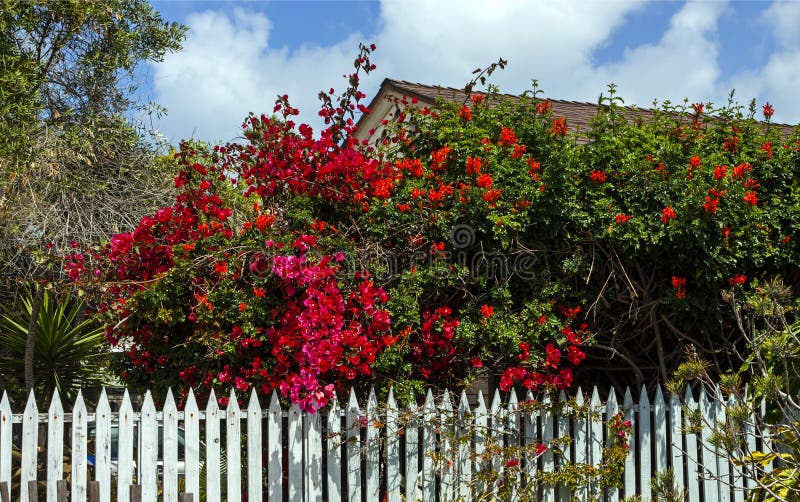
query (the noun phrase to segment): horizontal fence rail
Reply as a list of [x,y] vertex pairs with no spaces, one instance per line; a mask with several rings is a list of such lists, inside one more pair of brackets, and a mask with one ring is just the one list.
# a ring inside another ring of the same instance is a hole
[[[513,390],[504,402],[496,391],[488,408],[481,392],[471,407],[464,392],[457,400],[447,391],[437,400],[429,390],[423,406],[398,407],[392,391],[382,405],[371,392],[366,402],[358,403],[355,393],[317,413],[302,412],[295,404],[285,411],[273,392],[265,409],[255,391],[240,402],[232,391],[223,410],[213,392],[202,411],[191,391],[181,411],[169,391],[159,412],[149,391],[136,412],[126,390],[117,410],[112,411],[105,389],[91,413],[80,392],[70,413],[65,413],[57,393],[44,414],[31,394],[22,413],[13,413],[6,393],[0,402],[0,495],[3,500],[91,501],[108,502],[165,501],[338,501],[377,502],[469,500],[498,488],[483,485],[482,470],[491,469],[501,478],[508,464],[485,456],[487,444],[502,444],[510,448],[543,443],[568,436],[572,439],[561,447],[522,459],[521,468],[551,473],[569,461],[599,465],[604,447],[612,440],[605,422],[621,411],[633,424],[621,487],[598,492],[592,485],[572,494],[565,486],[543,487],[537,491],[538,500],[587,500],[589,491],[606,501],[618,501],[635,494],[649,500],[651,478],[670,467],[674,472],[674,483],[690,502],[743,501],[753,484],[750,467],[731,461],[712,444],[712,425],[725,420],[725,405],[701,392],[697,400],[688,387],[683,397],[672,395],[665,399],[659,387],[652,401],[643,387],[636,403],[629,388],[620,401],[614,391],[602,402],[596,388],[587,396],[579,388],[571,405],[589,410],[583,415],[560,413],[556,407],[529,412]],[[764,448],[759,430],[750,429],[746,436],[749,449]],[[703,418],[696,427],[688,427],[693,416]],[[564,391],[558,400],[566,402]]]

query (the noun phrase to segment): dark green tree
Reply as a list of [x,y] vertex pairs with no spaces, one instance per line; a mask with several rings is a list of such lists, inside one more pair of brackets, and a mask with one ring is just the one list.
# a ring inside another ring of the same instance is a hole
[[187,28],[164,20],[145,0],[112,0],[97,2],[86,0],[4,0],[0,14],[0,207],[0,296],[14,299],[24,284],[32,291],[31,318],[25,354],[25,388],[34,386],[33,362],[38,312],[45,294],[42,283],[58,279],[58,269],[48,257],[64,255],[72,241],[97,241],[134,224],[142,216],[163,202],[169,191],[157,155],[156,144],[145,136],[146,129],[132,118],[148,108],[137,100],[136,75],[143,62],[160,61],[168,51],[178,50]]

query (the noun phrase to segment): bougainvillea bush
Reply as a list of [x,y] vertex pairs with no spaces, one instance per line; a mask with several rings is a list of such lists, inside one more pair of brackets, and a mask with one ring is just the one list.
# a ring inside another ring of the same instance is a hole
[[372,69],[371,48],[363,45],[344,93],[321,92],[326,129],[317,132],[292,120],[297,113],[286,96],[279,98],[271,116],[249,116],[244,125],[245,142],[211,147],[187,142],[176,152],[178,196],[174,204],[143,220],[132,232],[114,236],[107,245],[67,257],[71,277],[100,287],[99,315],[106,319],[108,339],[126,348],[122,378],[147,387],[273,389],[308,409],[318,409],[342,388],[393,385],[407,396],[426,385],[454,386],[480,374],[495,375],[501,388],[562,389],[571,386],[579,368],[603,368],[612,384],[665,376],[689,344],[725,364],[736,357],[737,339],[716,292],[767,274],[795,274],[797,259],[793,231],[800,216],[795,188],[800,142],[769,123],[773,109],[764,106],[765,123],[733,106],[711,110],[710,105],[666,106],[647,120],[631,120],[613,92],[603,100],[591,129],[576,133],[535,90],[519,100],[502,102],[494,92],[472,93],[464,103],[443,103],[434,110],[418,107],[413,96],[401,100],[406,107],[377,142],[355,140],[355,112],[366,113],[358,78]]

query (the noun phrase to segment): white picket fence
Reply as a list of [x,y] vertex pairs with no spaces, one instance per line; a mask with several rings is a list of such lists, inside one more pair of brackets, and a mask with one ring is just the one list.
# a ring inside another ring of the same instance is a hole
[[[652,403],[643,388],[637,404],[628,389],[620,403],[613,391],[603,404],[595,387],[590,397],[577,392],[577,404],[586,404],[603,418],[561,416],[556,412],[522,413],[514,391],[504,403],[496,391],[488,409],[481,393],[473,410],[463,392],[455,408],[448,391],[437,401],[429,391],[423,407],[398,408],[392,393],[381,407],[372,392],[363,410],[352,391],[344,407],[337,403],[315,414],[302,412],[295,404],[284,412],[274,392],[265,410],[253,391],[246,409],[241,409],[233,392],[225,410],[221,410],[213,392],[204,411],[199,409],[193,392],[180,412],[170,392],[160,412],[147,392],[140,411],[135,413],[127,391],[118,411],[112,411],[104,390],[93,413],[88,411],[80,393],[71,413],[65,413],[56,393],[47,413],[41,413],[31,395],[22,414],[13,414],[5,392],[0,403],[0,481],[16,487],[12,498],[28,502],[28,481],[46,481],[46,501],[57,502],[57,482],[69,472],[71,501],[86,501],[89,476],[100,483],[99,501],[129,502],[130,484],[139,484],[143,501],[177,502],[180,492],[205,495],[207,501],[242,500],[293,501],[333,501],[470,500],[488,435],[501,433],[491,425],[511,425],[517,433],[504,435],[507,445],[549,441],[568,434],[573,442],[561,455],[547,450],[538,461],[526,461],[525,468],[552,470],[563,460],[599,464],[607,435],[604,420],[622,410],[634,426],[624,473],[624,489],[604,491],[604,500],[617,501],[636,493],[648,500],[652,475],[673,466],[676,484],[687,489],[689,502],[744,501],[750,478],[711,446],[709,422],[724,420],[724,406],[702,392],[696,401],[688,388],[683,400],[672,394],[666,402],[659,388]],[[698,410],[707,421],[700,433],[687,433],[681,424],[685,410]],[[585,492],[572,495],[562,487],[539,490],[541,500],[585,500]],[[454,441],[463,430],[473,433],[471,442]],[[759,433],[749,430],[749,445],[754,451]],[[201,486],[201,464],[205,464],[205,486]],[[65,436],[70,442],[69,456],[64,455]],[[444,427],[451,427],[455,435],[443,434]],[[38,435],[46,428],[46,438]],[[505,466],[492,466],[499,472]]]

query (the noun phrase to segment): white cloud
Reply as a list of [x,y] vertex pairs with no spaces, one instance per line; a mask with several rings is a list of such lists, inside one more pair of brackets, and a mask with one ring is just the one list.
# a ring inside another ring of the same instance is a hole
[[625,49],[623,60],[600,66],[594,70],[594,78],[588,81],[589,85],[612,82],[618,84],[620,94],[628,104],[636,104],[640,106],[650,106],[654,99],[681,102],[685,97],[694,101],[703,101],[716,98],[716,86],[720,73],[717,63],[717,45],[715,41],[718,20],[726,4],[719,2],[702,2],[698,3],[688,3],[672,17],[669,27],[658,42]]
[[663,33],[654,33],[653,42],[627,48],[618,60],[599,64],[592,60],[593,51],[607,44],[624,26],[627,18],[644,4],[639,0],[535,2],[508,0],[490,6],[483,0],[466,0],[455,2],[416,0],[382,0],[378,34],[367,41],[358,33],[346,34],[340,42],[327,46],[307,45],[294,50],[270,45],[271,22],[262,14],[238,9],[231,13],[212,11],[193,14],[186,19],[192,30],[182,52],[170,55],[154,72],[156,99],[170,110],[160,127],[174,140],[191,134],[202,139],[230,139],[238,133],[237,126],[248,111],[270,114],[276,94],[288,94],[303,113],[299,119],[319,126],[317,92],[332,86],[341,89],[344,83],[340,76],[351,69],[358,42],[375,42],[379,47],[373,58],[379,71],[368,78],[365,91],[374,93],[384,76],[432,84],[463,86],[471,77],[471,71],[503,57],[509,61],[507,69],[494,75],[492,79],[504,92],[520,92],[528,88],[532,78],[538,79],[543,89],[554,98],[594,101],[608,83],[617,83],[626,102],[647,106],[655,99],[722,101],[733,83],[741,96],[769,96],[776,105],[776,119],[800,121],[800,104],[791,104],[800,83],[800,36],[794,27],[800,25],[800,2],[780,1],[765,10],[764,19],[772,24],[781,47],[761,69],[723,81],[718,63],[718,25],[727,5],[723,2],[693,2],[684,4]]
[[731,78],[731,87],[737,89],[737,95],[749,97],[757,97],[761,103],[769,101],[775,105],[774,121],[796,124],[800,121],[800,103],[797,99],[797,91],[800,87],[800,33],[797,29],[800,24],[800,2],[778,0],[762,13],[763,26],[769,30],[781,48],[770,55],[762,67],[736,75]]
[[342,72],[352,65],[353,51],[361,37],[354,33],[334,46],[322,47],[307,44],[291,53],[286,47],[274,48],[269,46],[270,22],[263,14],[237,9],[231,15],[217,11],[207,11],[190,15],[185,22],[192,28],[182,51],[168,55],[164,62],[154,66],[154,87],[158,101],[167,107],[169,115],[160,121],[160,128],[173,142],[188,136],[206,140],[230,140],[242,132],[239,127],[248,112],[271,114],[277,94],[289,94],[293,105],[303,110],[317,109],[316,96],[322,85],[338,82]]

